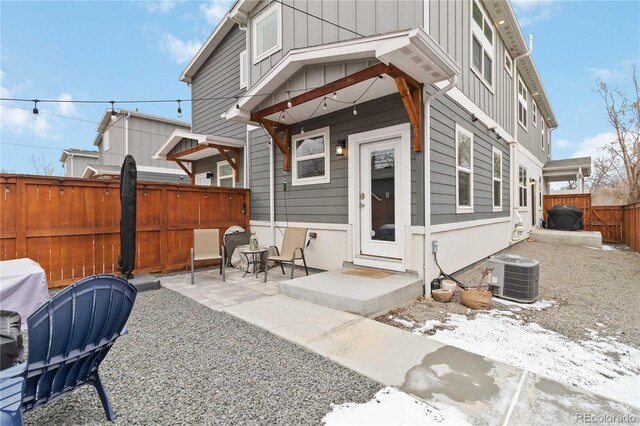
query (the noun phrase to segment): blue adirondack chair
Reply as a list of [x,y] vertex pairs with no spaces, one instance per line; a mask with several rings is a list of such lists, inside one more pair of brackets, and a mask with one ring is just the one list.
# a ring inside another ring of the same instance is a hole
[[126,332],[125,326],[136,298],[137,290],[124,279],[110,275],[95,275],[81,280],[58,293],[28,318],[29,341],[27,361],[0,372],[0,425],[23,425],[22,413],[54,400],[84,384],[92,384],[97,390],[108,420],[112,421],[116,418],[99,375],[98,368],[117,338]]

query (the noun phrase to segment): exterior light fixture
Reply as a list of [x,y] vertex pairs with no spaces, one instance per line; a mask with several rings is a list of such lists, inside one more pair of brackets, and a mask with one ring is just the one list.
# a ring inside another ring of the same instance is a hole
[[342,140],[338,140],[336,144],[336,156],[344,156],[344,151],[346,148],[346,139],[340,139]]
[[355,102],[354,101],[353,111],[353,115],[356,116],[358,114]]
[[478,117],[474,114],[473,113],[471,117],[472,121],[473,122],[474,122],[478,121]]
[[506,22],[504,20],[500,20],[498,23],[500,25],[502,25]]
[[178,118],[182,118],[182,117],[181,100],[178,99],[177,101],[178,105],[177,112],[177,116]]
[[238,97],[234,98],[236,99],[236,106],[235,104],[236,109],[238,109],[239,111],[240,107],[239,104]]
[[34,102],[34,107],[32,111],[32,118],[35,120],[37,120],[39,112],[38,108],[37,107],[38,99],[35,99]]
[[117,117],[117,114],[114,108],[115,101],[110,101],[111,105],[111,121],[116,121]]

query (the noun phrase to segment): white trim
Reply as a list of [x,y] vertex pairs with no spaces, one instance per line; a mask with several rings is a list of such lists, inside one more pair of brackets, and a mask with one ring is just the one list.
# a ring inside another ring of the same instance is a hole
[[538,109],[536,101],[532,98],[532,110],[531,121],[533,126],[537,128],[538,116]]
[[403,261],[366,256],[359,255],[353,257],[353,264],[358,266],[369,267],[400,272],[406,272],[405,262]]
[[152,159],[159,159],[166,160],[167,155],[178,143],[182,139],[192,139],[197,141],[199,145],[202,144],[215,144],[238,148],[245,148],[245,141],[238,139],[212,135],[197,134],[192,132],[176,129],[171,133],[157,151],[153,154]]
[[[240,84],[240,88],[248,88],[248,73],[249,69],[248,54],[247,48],[239,54]],[[243,81],[243,68],[247,78]]]
[[533,153],[531,152],[526,148],[520,144],[518,143],[516,146],[518,152],[521,153],[536,166],[540,168],[544,168],[544,165],[539,159],[535,157]]
[[[324,127],[312,131],[298,134],[292,137],[291,141],[292,159],[292,186],[310,185],[328,183],[330,182],[330,127]],[[319,176],[304,178],[298,178],[298,161],[302,161],[317,158],[324,158],[325,162],[325,172],[323,176]],[[324,153],[305,156],[298,159],[297,156],[296,142],[304,139],[317,137],[319,136],[323,136],[324,142]]]
[[151,166],[146,166],[138,165],[137,168],[138,171],[158,173],[160,173],[182,175],[186,176],[186,174],[183,170],[179,169],[167,168]]
[[110,148],[110,137],[109,130],[108,130],[104,132],[102,136],[102,152],[105,152],[109,150]]
[[[201,172],[203,173],[199,173],[195,174],[194,179],[194,184],[200,186],[211,186],[211,178],[207,178],[206,176],[208,172]],[[199,183],[197,182],[201,181],[204,183]]]
[[[515,138],[509,133],[479,107],[466,95],[457,87],[454,87],[445,93],[447,96],[468,112],[475,115],[485,126],[496,129],[496,133],[506,140],[512,140]],[[447,86],[448,82],[435,83],[436,88],[442,89]]]
[[[513,77],[513,59],[506,48],[504,50],[505,59],[504,62],[504,67],[507,72],[507,74],[512,77]],[[511,66],[509,67],[507,67],[507,63],[506,59],[508,58],[509,59]]]
[[[455,128],[454,140],[455,148],[455,178],[456,186],[455,184],[456,198],[456,214],[474,213],[474,198],[473,194],[474,186],[473,182],[474,180],[473,164],[474,150],[474,137],[473,133],[467,130],[456,123]],[[459,154],[458,147],[459,146],[458,139],[459,134],[467,136],[470,140],[470,167],[469,169],[459,166],[458,155]],[[470,186],[469,190],[470,194],[470,206],[460,205],[459,196],[459,171],[460,171],[470,174]]]
[[[351,229],[351,225],[347,224],[325,223],[297,222],[276,222],[274,223],[277,227],[282,228],[292,227],[307,228],[310,230],[328,230],[343,231],[347,232]],[[259,226],[270,227],[270,221],[250,220],[250,226]]]
[[432,225],[430,229],[432,234],[469,228],[490,225],[500,223],[510,222],[511,218],[508,216],[503,217],[488,219],[476,220],[444,224]]
[[[493,145],[492,150],[492,182],[492,200],[493,212],[501,212],[503,209],[503,181],[504,183],[503,174],[503,152],[499,149]],[[497,181],[501,182],[500,183],[500,201],[499,206],[495,206],[495,185],[493,184]],[[500,161],[500,177],[498,180],[495,176],[495,162],[494,155],[498,154]]]
[[223,161],[218,161],[216,165],[216,186],[220,187],[220,179],[226,179],[231,178],[232,184],[231,188],[235,188],[236,184],[234,171],[232,167],[231,170],[231,174],[229,175],[221,176],[220,168],[225,165],[231,167],[227,161],[225,160],[221,160]]
[[[282,27],[283,23],[282,16],[282,9],[280,3],[275,2],[261,12],[259,16],[252,19],[251,25],[252,41],[252,54],[253,64],[255,65],[269,56],[281,50],[282,48]],[[273,13],[276,13],[277,21],[276,25],[277,29],[277,34],[276,36],[277,40],[276,45],[258,55],[256,50],[257,48],[257,33],[256,29],[258,25]]]
[[[470,33],[470,68],[479,78],[488,89],[493,93],[493,89],[496,78],[496,70],[495,59],[496,55],[495,40],[496,28],[492,25],[492,21],[478,0],[472,0],[471,4],[470,13],[471,30]],[[480,69],[476,69],[473,60],[473,43],[474,37],[481,46]],[[491,82],[487,81],[484,76],[485,52],[491,61]],[[473,15],[474,5],[476,5],[482,15],[483,27],[480,27],[475,21]],[[484,29],[484,25],[488,25],[492,33],[492,39],[488,40],[485,34]]]
[[[517,180],[518,196],[518,202],[517,207],[519,211],[528,211],[529,207],[528,199],[529,195],[529,176],[528,169],[524,166],[518,162],[518,176]],[[525,182],[524,187],[521,183],[521,176],[520,169],[524,169],[525,173]],[[526,192],[524,197],[525,205],[521,205],[520,199],[521,197],[521,190],[524,188]]]
[[[519,74],[518,76],[517,90],[518,108],[517,115],[518,119],[518,123],[522,129],[528,132],[527,128],[529,123],[528,110],[528,99],[530,96],[529,90]],[[523,123],[520,116],[520,104],[522,104],[525,110],[524,117],[525,122]],[[520,92],[520,85],[523,89],[525,94],[524,97]]]
[[[379,141],[396,137],[401,137],[399,167],[405,165],[410,166],[410,124],[406,123],[356,134],[348,135],[349,152],[348,161],[348,221],[352,228],[352,254],[355,264],[367,266],[362,263],[356,263],[356,257],[361,256],[360,216],[359,182],[360,178],[360,144]],[[401,172],[401,187],[405,190],[399,195],[403,198],[400,202],[402,207],[399,214],[403,214],[404,226],[409,226],[411,222],[411,198],[410,190],[411,180],[410,173]],[[398,244],[402,246],[402,257],[401,262],[404,268],[407,252],[405,244],[409,243],[405,238],[405,229],[396,229],[396,236]],[[379,264],[389,263],[382,260]],[[378,267],[391,269],[383,265]]]
[[546,147],[545,146],[546,135],[545,128],[545,119],[541,120],[541,150],[546,153],[545,150]]

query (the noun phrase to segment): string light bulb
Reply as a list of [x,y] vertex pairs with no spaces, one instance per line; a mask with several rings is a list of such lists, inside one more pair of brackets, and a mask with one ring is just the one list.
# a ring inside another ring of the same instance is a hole
[[288,108],[292,108],[292,102],[290,96],[290,92],[287,92],[288,97],[287,106]]
[[304,129],[304,124],[302,124],[301,127],[301,134],[305,135],[304,134],[305,132]]
[[358,114],[355,102],[354,101],[353,111],[353,115],[356,116]]
[[284,122],[285,121],[285,117],[284,110],[281,115],[280,121]]
[[182,118],[181,100],[179,98],[177,101],[178,105],[177,112],[177,118]]
[[326,96],[323,101],[323,106],[324,110],[327,110],[327,107]]
[[39,112],[38,108],[37,107],[38,99],[35,99],[34,102],[34,107],[32,111],[32,118],[35,120],[37,120]]
[[336,100],[337,100],[337,91],[336,93],[335,89],[332,95],[333,99]]
[[117,117],[117,114],[114,108],[115,101],[114,103],[113,99],[111,102],[110,100],[111,106],[111,121],[116,121]]

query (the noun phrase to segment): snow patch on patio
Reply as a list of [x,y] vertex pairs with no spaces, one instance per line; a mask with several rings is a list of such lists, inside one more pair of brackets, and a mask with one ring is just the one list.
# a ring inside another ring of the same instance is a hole
[[417,334],[421,334],[426,333],[433,330],[436,326],[444,324],[440,321],[436,320],[428,320],[426,321],[425,321],[424,325],[413,330],[413,332]]
[[410,321],[399,318],[395,318],[391,315],[390,314],[388,318],[402,325],[407,328],[412,328],[415,326],[415,322],[414,321]]
[[[477,314],[474,320],[463,315],[451,314],[442,325],[447,328],[439,330],[430,337],[442,343],[458,347],[501,362],[516,366],[561,382],[583,388],[612,399],[640,407],[640,388],[638,384],[640,373],[640,350],[617,341],[612,337],[601,337],[596,330],[588,330],[590,340],[577,342],[557,333],[543,328],[535,323],[527,323],[515,317],[503,315],[501,310]],[[422,334],[427,327],[420,327],[412,331]]]
[[453,425],[457,426],[470,425],[464,415],[454,407],[442,405],[435,406],[419,401],[407,394],[391,387],[387,387],[377,392],[373,399],[363,404],[347,403],[332,406],[332,410],[322,419],[323,423],[329,426],[340,425]]
[[556,301],[539,300],[532,303],[520,303],[495,297],[491,301],[500,304],[513,307],[522,309],[541,310],[547,309],[552,307],[556,305]]

